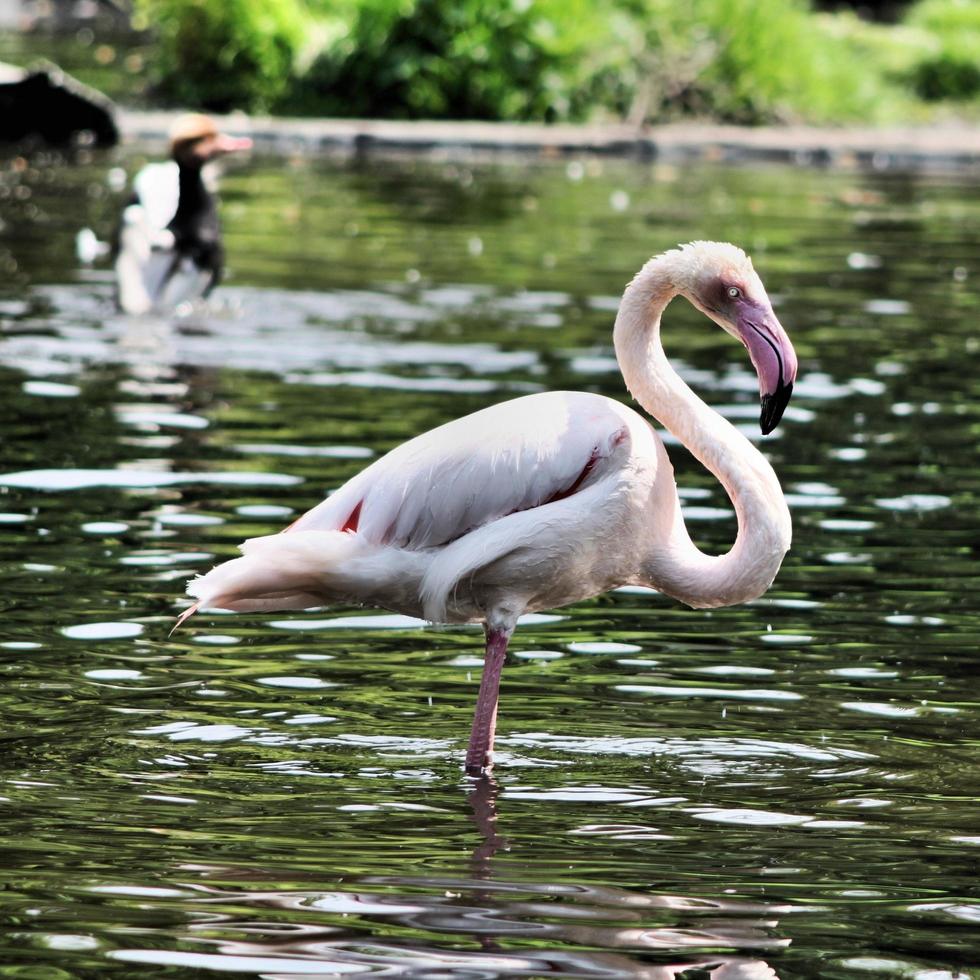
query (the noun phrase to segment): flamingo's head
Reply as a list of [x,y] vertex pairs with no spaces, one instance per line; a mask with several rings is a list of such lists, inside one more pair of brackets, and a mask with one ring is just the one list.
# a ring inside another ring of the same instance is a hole
[[676,263],[675,283],[679,292],[726,331],[744,344],[758,375],[762,408],[760,422],[763,435],[771,432],[779,422],[790,399],[798,368],[797,357],[791,341],[774,313],[767,293],[749,258],[741,249],[726,243],[694,242],[679,249],[680,258]]
[[189,113],[178,117],[172,126],[169,134],[172,157],[184,166],[199,167],[217,157],[229,153],[249,149],[253,143],[248,137],[233,137],[220,132],[216,124],[208,115]]

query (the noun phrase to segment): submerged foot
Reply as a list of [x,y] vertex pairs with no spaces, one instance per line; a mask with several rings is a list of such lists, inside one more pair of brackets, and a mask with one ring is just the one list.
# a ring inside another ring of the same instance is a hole
[[465,774],[470,777],[478,778],[490,774],[493,767],[492,751],[483,753],[482,760],[479,755],[473,757],[468,753],[464,768]]

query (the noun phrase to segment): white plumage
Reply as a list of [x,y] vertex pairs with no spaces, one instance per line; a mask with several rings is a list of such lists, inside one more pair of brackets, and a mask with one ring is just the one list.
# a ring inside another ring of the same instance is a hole
[[[188,587],[203,603],[232,609],[301,608],[311,605],[310,595],[324,597],[324,576],[331,576],[329,598],[380,605],[437,622],[483,621],[488,613],[486,592],[491,578],[498,577],[508,593],[511,565],[534,566],[534,580],[524,571],[525,589],[521,604],[529,611],[565,604],[609,587],[601,528],[614,533],[631,520],[630,489],[641,479],[652,484],[658,460],[655,437],[648,423],[622,405],[604,397],[576,392],[556,392],[528,396],[493,406],[420,435],[384,456],[294,523],[286,534],[251,540],[244,547],[245,556],[217,568]],[[288,561],[277,559],[275,606],[264,605],[265,596],[240,595],[242,577],[263,574],[263,566],[284,549],[291,553]],[[590,526],[575,531],[585,516]],[[317,533],[315,548],[304,543]]]

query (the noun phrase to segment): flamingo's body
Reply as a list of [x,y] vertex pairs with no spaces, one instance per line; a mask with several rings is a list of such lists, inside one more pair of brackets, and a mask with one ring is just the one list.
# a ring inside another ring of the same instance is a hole
[[768,588],[790,543],[790,516],[772,467],[744,436],[696,397],[668,364],[659,340],[659,313],[679,291],[746,343],[761,378],[764,432],[774,427],[787,403],[796,371],[796,357],[746,256],[731,245],[697,243],[652,259],[628,286],[615,327],[616,350],[626,381],[639,402],[666,425],[724,484],[736,507],[740,527],[734,548],[721,558],[698,552],[685,529],[671,464],[659,436],[642,416],[612,399],[577,391],[535,394],[496,405],[416,437],[381,458],[279,534],[250,540],[242,546],[243,557],[224,563],[190,584],[187,591],[198,599],[181,620],[203,605],[245,611],[300,609],[333,601],[374,605],[444,623],[483,622],[487,633],[487,659],[466,766],[473,773],[490,766],[499,677],[508,640],[521,614],[571,603],[624,584],[648,584],[695,607],[725,606],[755,598]]

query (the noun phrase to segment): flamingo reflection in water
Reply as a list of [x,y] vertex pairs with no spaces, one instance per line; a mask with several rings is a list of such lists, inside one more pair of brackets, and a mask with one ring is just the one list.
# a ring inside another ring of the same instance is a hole
[[467,784],[467,807],[477,831],[466,874],[464,857],[459,874],[343,874],[344,888],[316,886],[324,872],[292,866],[194,864],[176,868],[173,878],[189,889],[182,902],[199,910],[177,950],[132,948],[109,951],[110,959],[164,966],[185,966],[277,976],[373,973],[479,976],[573,976],[583,978],[635,977],[644,980],[680,980],[690,971],[713,980],[779,980],[776,972],[759,953],[785,949],[792,940],[774,934],[781,916],[802,908],[754,900],[685,896],[541,877],[554,863],[546,860],[533,875],[516,876],[531,865],[511,860],[498,869],[496,856],[512,850],[499,825],[499,787],[491,775]]
[[482,622],[486,633],[485,663],[466,760],[466,772],[475,776],[491,768],[500,680],[508,643],[521,615],[582,600],[622,585],[647,585],[698,609],[754,600],[770,586],[791,543],[791,518],[777,478],[761,451],[690,389],[669,363],[660,340],[661,313],[675,296],[682,296],[745,345],[760,380],[762,433],[768,433],[779,423],[797,376],[797,356],[747,255],[730,243],[696,242],[651,258],[626,288],[614,326],[614,344],[621,372],[634,398],[719,479],[734,504],[739,527],[733,548],[722,556],[707,556],[694,545],[686,528],[671,464],[660,438],[646,419],[615,400],[585,392],[543,392],[495,405],[411,439],[368,467],[281,533],[246,541],[242,556],[218,566],[187,586],[197,601],[179,617],[178,626],[201,607],[253,611],[300,609],[332,602],[373,605],[440,623]]

